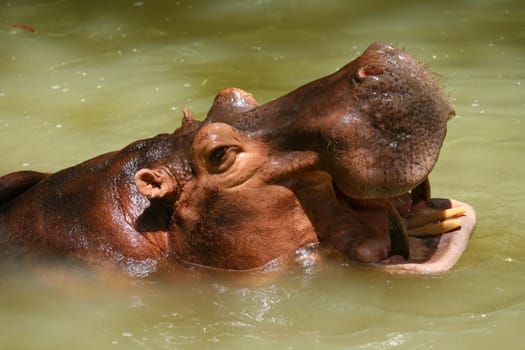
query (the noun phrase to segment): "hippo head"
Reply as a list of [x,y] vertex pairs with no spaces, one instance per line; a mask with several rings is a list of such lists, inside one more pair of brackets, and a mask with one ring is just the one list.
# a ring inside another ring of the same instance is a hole
[[[192,141],[184,151],[188,156],[191,170],[187,170],[181,181],[161,163],[158,167],[141,169],[135,177],[139,191],[152,200],[164,200],[172,210],[169,226],[170,245],[176,259],[187,263],[227,269],[249,269],[262,266],[276,258],[293,254],[297,249],[309,244],[320,242],[357,261],[379,263],[401,259],[405,262],[428,261],[439,244],[439,239],[431,242],[406,237],[409,217],[435,211],[430,198],[427,178],[437,160],[446,132],[446,125],[454,110],[434,79],[423,67],[407,54],[388,45],[373,44],[359,57],[333,74],[310,83],[282,97],[260,106],[247,92],[232,88],[220,91],[204,122],[191,121],[187,115],[183,124],[192,124]],[[401,235],[400,241],[392,235],[392,228]]]

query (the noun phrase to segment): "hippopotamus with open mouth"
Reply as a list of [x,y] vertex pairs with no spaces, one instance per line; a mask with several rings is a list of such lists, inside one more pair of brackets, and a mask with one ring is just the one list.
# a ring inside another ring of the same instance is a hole
[[204,121],[196,121],[186,109],[182,124],[175,132],[135,142],[121,150],[105,154],[54,174],[22,171],[0,177],[0,251],[19,254],[59,254],[96,264],[114,262],[132,272],[135,265],[146,269],[147,273],[176,266],[198,266],[229,270],[263,269],[276,260],[292,256],[303,247],[322,247],[322,252],[333,251],[348,259],[391,272],[430,274],[444,273],[455,264],[466,247],[475,223],[474,210],[466,204],[446,199],[431,199],[428,176],[437,160],[446,132],[447,121],[456,113],[431,75],[409,55],[391,46],[374,43],[360,56],[333,74],[307,84],[275,100],[259,106],[252,96],[240,89],[228,88],[218,94]]

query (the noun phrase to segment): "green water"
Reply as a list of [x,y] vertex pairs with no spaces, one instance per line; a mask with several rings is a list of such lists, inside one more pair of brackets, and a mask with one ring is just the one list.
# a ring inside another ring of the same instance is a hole
[[[178,276],[162,279],[117,280],[83,271],[65,269],[4,273],[0,276],[0,349],[469,349],[490,348],[521,349],[525,309],[525,190],[524,186],[525,116],[525,4],[520,1],[272,1],[268,0],[222,1],[13,1],[0,1],[0,174],[23,169],[54,171],[107,151],[118,149],[137,139],[172,130],[179,126],[182,108],[187,105],[199,118],[204,116],[217,90],[235,85],[249,91],[262,103],[311,80],[332,72],[359,54],[373,41],[389,42],[406,49],[442,77],[443,85],[455,103],[458,116],[450,122],[447,139],[431,179],[435,196],[452,197],[471,203],[477,210],[478,224],[468,250],[452,272],[442,277],[401,278],[336,263],[312,272],[293,271],[257,284],[230,276]],[[7,25],[20,22],[36,28],[36,33]]]

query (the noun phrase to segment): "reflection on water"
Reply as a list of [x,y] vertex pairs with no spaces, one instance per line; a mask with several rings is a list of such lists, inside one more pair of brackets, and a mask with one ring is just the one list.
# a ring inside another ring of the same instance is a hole
[[[521,324],[525,321],[524,284],[525,218],[524,155],[525,75],[525,7],[520,1],[374,1],[365,3],[354,1],[291,1],[281,2],[250,0],[223,3],[202,1],[130,1],[83,2],[65,1],[3,2],[0,6],[0,128],[1,174],[20,169],[54,171],[142,138],[175,129],[180,124],[181,110],[186,105],[203,118],[216,92],[227,86],[238,86],[251,92],[262,103],[311,80],[336,70],[376,40],[403,46],[441,76],[459,114],[450,124],[446,143],[431,179],[435,196],[450,196],[469,202],[477,209],[478,227],[468,250],[453,273],[434,278],[404,278],[380,274],[355,266],[341,266],[340,261],[310,273],[294,270],[258,283],[220,276],[190,274],[168,278],[130,279],[101,276],[78,268],[56,267],[34,271],[3,271],[0,286],[0,348],[79,348],[147,349],[180,348],[296,348],[405,349],[450,348],[486,348],[504,343],[507,348],[519,348]],[[36,32],[9,26],[15,22],[30,25]]]

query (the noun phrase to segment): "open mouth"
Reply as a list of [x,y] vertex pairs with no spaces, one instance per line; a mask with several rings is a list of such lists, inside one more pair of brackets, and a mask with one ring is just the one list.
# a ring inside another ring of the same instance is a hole
[[388,224],[388,232],[390,240],[390,250],[387,258],[372,265],[379,269],[393,273],[412,274],[438,274],[446,272],[455,265],[466,248],[476,220],[474,209],[467,204],[451,199],[443,199],[431,198],[430,191],[430,184],[428,178],[407,194],[386,200],[351,200],[353,206],[384,206],[386,211]]

